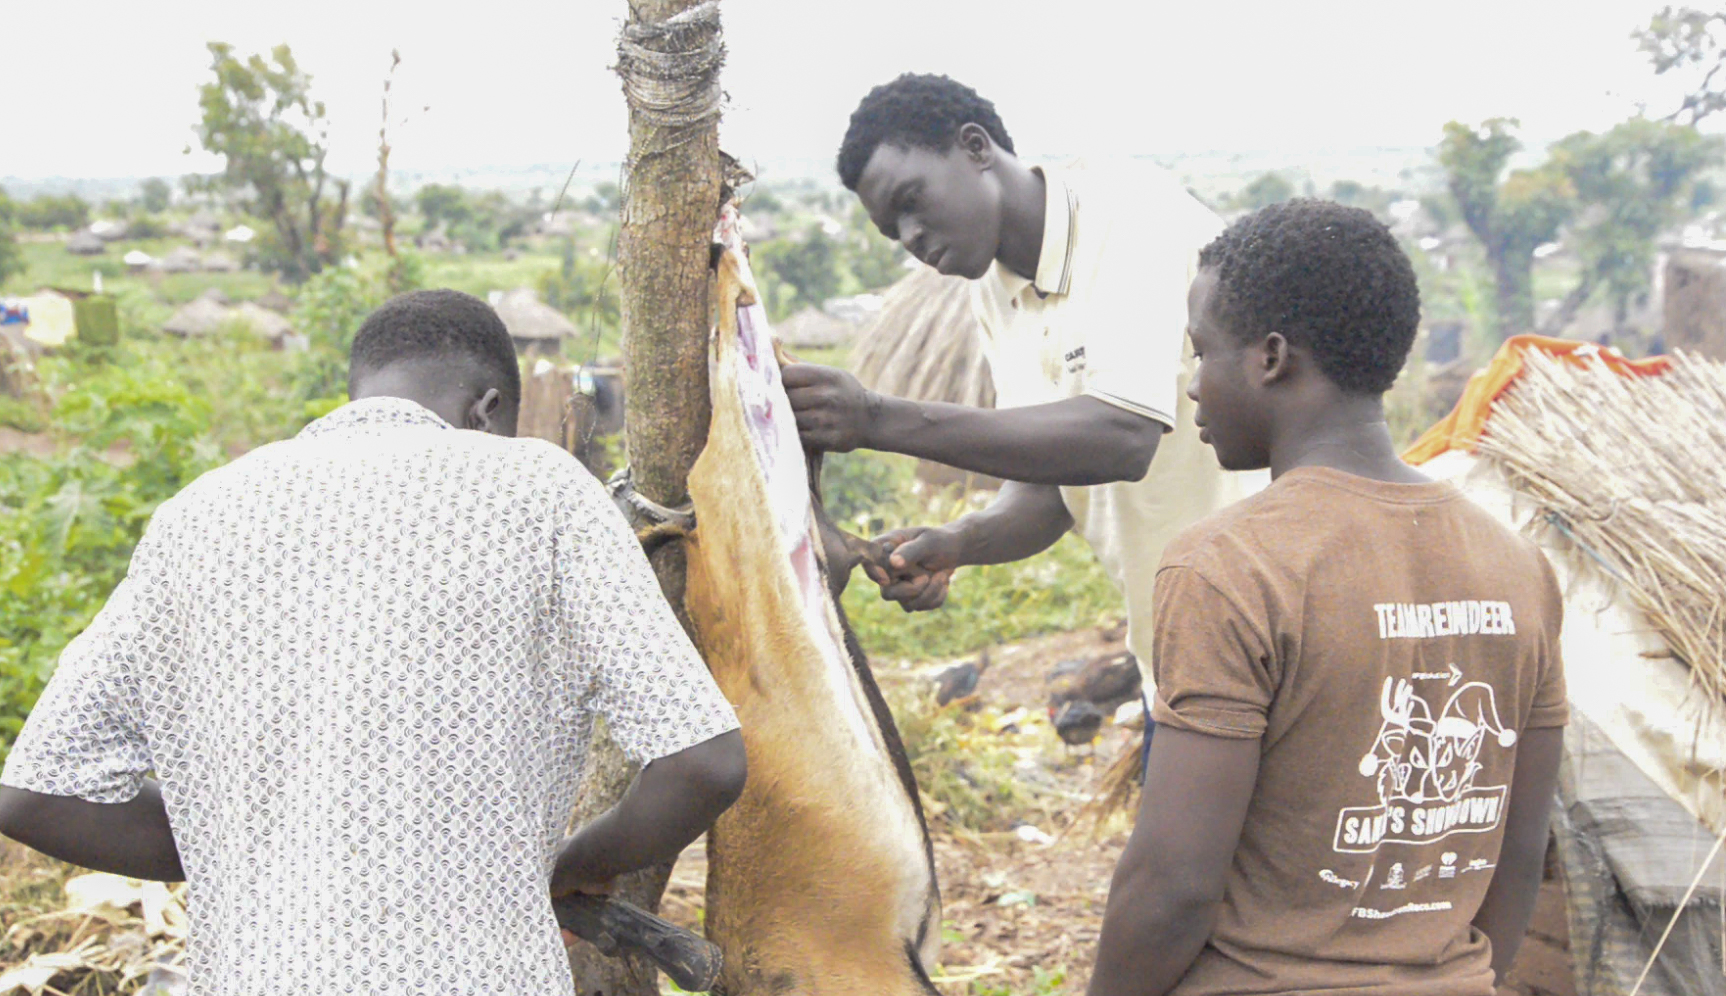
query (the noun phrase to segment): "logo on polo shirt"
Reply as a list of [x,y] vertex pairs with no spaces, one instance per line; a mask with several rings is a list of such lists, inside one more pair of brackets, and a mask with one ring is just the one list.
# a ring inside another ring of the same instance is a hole
[[1074,373],[1085,368],[1085,347],[1081,346],[1067,352],[1064,356],[1067,372]]

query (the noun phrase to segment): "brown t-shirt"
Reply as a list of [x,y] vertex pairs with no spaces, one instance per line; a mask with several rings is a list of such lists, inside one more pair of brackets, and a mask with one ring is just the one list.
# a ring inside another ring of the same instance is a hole
[[1489,941],[1471,925],[1498,859],[1518,738],[1528,728],[1563,726],[1568,717],[1559,643],[1563,602],[1544,554],[1444,483],[1389,484],[1318,467],[1285,472],[1270,488],[1192,527],[1168,548],[1155,584],[1155,721],[1213,736],[1261,739],[1261,767],[1212,938],[1174,992],[1178,996],[1317,993],[1339,996],[1492,996]]

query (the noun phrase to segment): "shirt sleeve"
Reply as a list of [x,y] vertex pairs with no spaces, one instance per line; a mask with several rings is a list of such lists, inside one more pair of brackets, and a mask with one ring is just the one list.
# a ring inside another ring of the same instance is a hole
[[1561,638],[1564,608],[1562,593],[1550,564],[1543,554],[1537,554],[1543,573],[1545,612],[1541,629],[1537,669],[1538,677],[1532,705],[1525,727],[1530,729],[1560,727],[1568,725],[1569,715],[1567,688],[1562,657]]
[[571,513],[571,542],[560,547],[558,571],[575,654],[577,678],[585,682],[590,707],[606,720],[610,735],[630,759],[640,765],[681,751],[739,727],[736,716],[672,611],[639,544],[620,513],[590,476],[574,489],[580,500]]
[[1156,723],[1207,735],[1240,739],[1262,737],[1277,686],[1268,670],[1269,642],[1262,635],[1264,622],[1242,610],[1238,599],[1230,598],[1192,567],[1165,567],[1156,578],[1153,599],[1154,638],[1153,669],[1156,691],[1151,714]]
[[160,586],[149,551],[148,533],[135,550],[128,572],[88,627],[64,648],[56,668],[7,757],[0,784],[41,794],[74,797],[95,803],[112,804],[128,802],[140,792],[145,775],[154,765],[139,713],[138,665],[161,632],[156,608]]

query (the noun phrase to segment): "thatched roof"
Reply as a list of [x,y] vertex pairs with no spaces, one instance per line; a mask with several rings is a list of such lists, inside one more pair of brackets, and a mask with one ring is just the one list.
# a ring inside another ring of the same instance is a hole
[[1476,453],[1499,466],[1517,491],[1537,504],[1539,514],[1588,560],[1620,583],[1674,656],[1688,665],[1697,683],[1726,704],[1726,613],[1721,610],[1721,593],[1726,591],[1726,365],[1686,354],[1675,355],[1671,369],[1657,376],[1625,377],[1601,364],[1571,365],[1529,349],[1521,377],[1495,404]]
[[971,310],[969,280],[945,276],[921,266],[887,290],[884,305],[874,320],[859,335],[851,357],[851,367],[865,386],[882,393],[913,399],[949,402],[980,407],[994,407],[995,390],[979,341],[980,330]]
[[103,253],[105,249],[105,243],[100,237],[88,231],[81,231],[72,235],[66,242],[66,250],[72,254],[83,255],[94,255]]
[[212,252],[204,255],[204,273],[238,273],[240,268],[240,261],[224,252]]
[[202,268],[202,259],[196,250],[185,246],[180,246],[172,250],[159,261],[160,268],[166,273],[185,273],[196,272]]
[[511,336],[519,340],[557,340],[577,335],[578,331],[574,324],[559,311],[540,301],[535,291],[524,287],[502,293],[492,305],[504,322]]
[[174,313],[163,325],[163,330],[172,334],[188,337],[198,337],[213,334],[230,318],[230,309],[221,303],[206,297],[200,297],[187,304]]

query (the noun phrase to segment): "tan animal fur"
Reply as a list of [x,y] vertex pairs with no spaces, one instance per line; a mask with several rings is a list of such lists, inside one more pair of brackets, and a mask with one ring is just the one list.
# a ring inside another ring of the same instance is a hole
[[[826,601],[828,634],[811,632],[781,531],[763,524],[769,502],[767,477],[756,455],[739,392],[740,349],[736,308],[755,301],[754,285],[739,254],[728,250],[720,260],[718,324],[711,347],[713,417],[706,446],[688,477],[698,525],[688,540],[687,605],[704,658],[740,716],[748,754],[749,776],[744,795],[711,831],[706,931],[725,952],[726,968],[721,984],[727,996],[791,993],[831,996],[923,996],[933,991],[924,980],[934,967],[939,939],[939,904],[920,814],[896,772],[881,725],[846,653],[843,626],[830,597]],[[843,666],[834,666],[820,642],[835,639]]]

